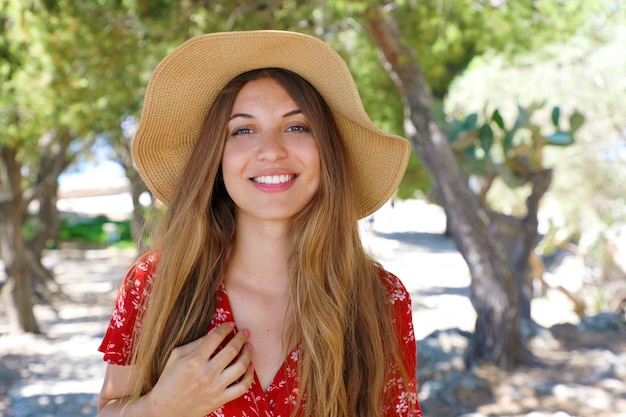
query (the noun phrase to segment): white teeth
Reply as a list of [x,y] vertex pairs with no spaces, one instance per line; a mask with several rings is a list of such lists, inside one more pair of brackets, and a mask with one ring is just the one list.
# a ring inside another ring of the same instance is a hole
[[272,176],[262,176],[253,178],[252,180],[257,183],[271,184],[275,184],[284,183],[292,180],[295,176],[291,175],[274,175]]

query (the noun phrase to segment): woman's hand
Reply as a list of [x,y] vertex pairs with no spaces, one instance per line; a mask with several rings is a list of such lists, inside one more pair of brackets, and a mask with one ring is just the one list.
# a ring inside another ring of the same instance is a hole
[[216,350],[224,340],[233,330],[234,325],[229,322],[220,326],[208,334],[186,345],[181,346],[173,350],[158,381],[151,392],[145,395],[148,407],[163,416],[204,417],[226,403],[239,397],[247,392],[253,382],[254,374],[251,358],[251,347],[246,342],[249,335],[247,330],[238,332],[216,355]]
[[108,365],[99,401],[99,417],[139,416],[144,417],[154,416],[165,417],[202,417],[214,411],[224,404],[237,398],[246,393],[254,380],[254,370],[251,363],[251,348],[247,341],[249,334],[247,330],[240,331],[215,355],[216,350],[233,330],[235,325],[228,323],[220,326],[201,338],[173,350],[159,379],[152,390],[134,403],[129,403],[128,398],[132,392],[135,368],[132,364],[128,366]]

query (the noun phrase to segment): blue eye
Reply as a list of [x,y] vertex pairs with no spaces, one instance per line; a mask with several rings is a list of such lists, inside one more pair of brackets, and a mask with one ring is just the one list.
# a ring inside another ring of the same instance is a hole
[[302,132],[307,133],[305,132],[310,132],[310,130],[307,126],[297,125],[293,125],[295,126],[290,126],[287,130],[287,131],[292,132]]
[[244,135],[252,133],[252,130],[248,128],[237,128],[239,129],[235,129],[231,134],[231,136],[235,136]]

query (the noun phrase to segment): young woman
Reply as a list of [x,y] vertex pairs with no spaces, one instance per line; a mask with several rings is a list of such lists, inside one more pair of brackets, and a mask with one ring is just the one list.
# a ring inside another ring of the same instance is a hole
[[110,324],[100,348],[108,364],[99,402],[99,416],[282,416],[422,416],[417,399],[415,340],[411,320],[411,299],[400,281],[367,255],[360,242],[357,219],[370,215],[392,196],[405,170],[410,149],[407,140],[379,131],[366,115],[349,71],[338,54],[320,40],[301,34],[277,31],[211,33],[191,39],[169,54],[156,69],[148,85],[142,117],[132,146],[136,165],[148,187],[168,208],[155,235],[154,249],[138,259],[122,283]]

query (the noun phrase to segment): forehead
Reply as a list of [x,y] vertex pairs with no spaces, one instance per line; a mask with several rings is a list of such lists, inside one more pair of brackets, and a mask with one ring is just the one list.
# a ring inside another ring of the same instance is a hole
[[279,82],[272,78],[268,77],[264,77],[262,78],[247,82],[238,93],[235,100],[235,104],[247,101],[266,101],[277,100],[295,102],[288,92]]

